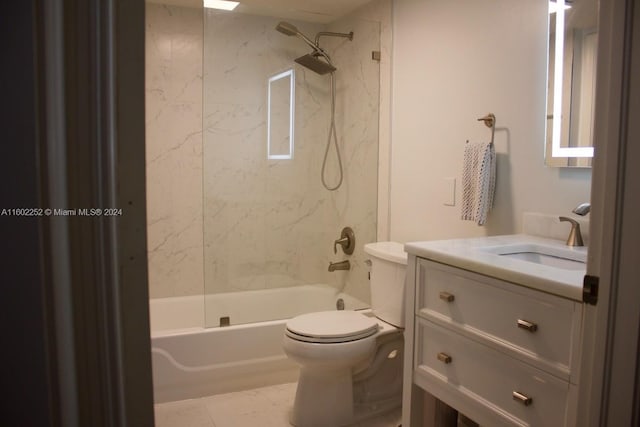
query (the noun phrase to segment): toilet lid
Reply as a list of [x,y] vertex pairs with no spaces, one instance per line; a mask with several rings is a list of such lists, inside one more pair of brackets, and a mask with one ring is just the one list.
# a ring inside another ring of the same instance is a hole
[[374,334],[378,331],[378,322],[374,319],[357,312],[348,310],[334,310],[306,314],[290,319],[287,323],[286,335],[294,339],[302,341],[320,343],[336,343],[352,341],[365,338]]

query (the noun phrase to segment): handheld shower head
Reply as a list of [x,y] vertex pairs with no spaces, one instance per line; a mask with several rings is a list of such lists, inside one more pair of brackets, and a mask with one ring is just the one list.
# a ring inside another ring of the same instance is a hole
[[311,47],[316,51],[323,51],[314,42],[298,30],[297,27],[292,24],[287,22],[281,21],[276,25],[276,30],[288,36],[296,36],[300,38]]
[[294,36],[300,34],[298,30],[294,25],[287,22],[282,21],[277,24],[276,29],[278,31],[286,35],[290,36]]

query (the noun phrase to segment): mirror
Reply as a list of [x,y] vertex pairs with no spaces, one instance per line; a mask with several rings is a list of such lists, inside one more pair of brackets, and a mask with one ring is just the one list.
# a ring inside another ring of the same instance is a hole
[[593,135],[596,61],[597,43],[597,0],[577,0],[571,1],[560,0],[549,3],[549,44],[547,101],[545,162],[548,166],[563,167],[591,167],[593,154]]

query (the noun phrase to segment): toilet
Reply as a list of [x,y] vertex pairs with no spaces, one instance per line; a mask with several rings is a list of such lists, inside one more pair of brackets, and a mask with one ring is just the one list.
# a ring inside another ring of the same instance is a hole
[[371,259],[371,310],[356,311],[346,310],[334,310],[305,314],[291,319],[287,322],[283,348],[288,357],[301,366],[294,404],[290,419],[291,424],[297,427],[331,427],[346,426],[397,408],[401,405],[402,383],[404,308],[404,285],[407,257],[402,244],[394,242],[378,242],[364,245],[364,249]]

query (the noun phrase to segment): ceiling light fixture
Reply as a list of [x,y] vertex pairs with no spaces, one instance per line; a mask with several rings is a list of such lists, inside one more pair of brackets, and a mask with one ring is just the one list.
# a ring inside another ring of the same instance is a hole
[[203,6],[206,8],[210,8],[230,11],[235,9],[240,3],[235,1],[221,0],[203,0]]
[[[548,13],[550,14],[555,13],[558,11],[559,7],[558,2],[554,1],[549,1]],[[561,7],[562,7],[562,10],[566,10],[571,8],[571,4],[563,3]]]

